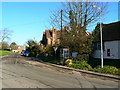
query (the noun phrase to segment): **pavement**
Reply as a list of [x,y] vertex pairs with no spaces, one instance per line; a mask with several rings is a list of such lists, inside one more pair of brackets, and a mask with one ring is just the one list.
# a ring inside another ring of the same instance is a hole
[[111,79],[104,79],[88,77],[85,73],[80,72],[64,66],[62,66],[51,64],[47,64],[43,62],[41,63],[42,62],[32,61],[36,59],[35,58],[25,57],[23,57],[17,54],[12,54],[12,55],[2,58],[2,60],[0,60],[1,63],[2,61],[2,66],[0,67],[0,71],[2,71],[2,75],[0,78],[2,81],[2,88],[94,88],[95,90],[99,88],[110,88],[115,89],[119,87],[119,84],[117,80],[115,81]]

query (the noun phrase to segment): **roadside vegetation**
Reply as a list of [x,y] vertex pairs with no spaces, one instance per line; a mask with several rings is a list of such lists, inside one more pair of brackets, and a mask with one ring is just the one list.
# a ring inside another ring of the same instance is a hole
[[[69,64],[69,62],[64,64],[66,65],[65,66],[71,67],[77,69],[92,71],[100,73],[112,74],[116,75],[120,75],[120,63],[119,65],[120,60],[105,60],[104,58],[104,67],[102,68],[100,67],[101,63],[101,59],[96,59],[92,58],[86,59],[81,55],[76,58],[71,58],[72,62],[72,64]],[[41,60],[45,62],[52,63],[52,64],[63,65],[61,64],[60,55],[60,47],[58,47],[58,49],[55,55],[55,52],[52,46],[50,48],[50,46],[44,49],[42,49],[39,47],[41,46],[36,43],[38,42],[32,41],[31,40],[27,42],[28,45],[27,50],[31,53],[30,55],[31,57],[35,57],[39,58],[38,61]]]
[[[101,73],[112,74],[116,75],[120,75],[120,64],[118,67],[117,62],[112,65],[106,62],[106,59],[105,62],[104,66],[105,67],[101,68],[100,64],[95,66],[92,66],[92,64],[90,64],[88,60],[84,60],[78,61],[72,60],[72,64],[69,65],[69,63],[66,63],[65,66],[71,67],[76,69],[85,70],[96,72]],[[61,65],[60,60],[59,59],[55,60],[54,57],[42,57],[44,58],[39,58],[41,59],[45,62],[48,62],[54,64]],[[97,63],[92,62],[95,64]]]
[[14,52],[4,50],[0,50],[0,56],[5,56],[12,53]]
[[110,74],[120,75],[120,69],[117,68],[113,66],[109,66],[107,65],[102,68],[99,66],[96,67],[91,70],[93,71],[101,73],[105,73]]
[[[101,73],[111,74],[116,75],[120,75],[120,65],[119,64],[120,60],[104,60],[104,66],[102,69],[100,65],[101,65],[101,60],[100,59],[96,59],[92,58],[88,60],[84,60],[83,58],[83,60],[77,59],[73,58],[75,59],[70,59],[72,60],[72,64],[69,64],[69,62],[67,63],[66,61],[65,66],[71,67],[77,69],[85,70]],[[57,58],[55,58],[55,54],[51,54],[50,56],[49,53],[47,57],[45,53],[41,53],[43,54],[40,54],[38,58],[44,61],[44,62],[48,62],[54,64],[61,65],[61,62],[59,57],[58,59],[59,55],[60,54],[57,54]]]
[[[66,66],[71,67],[73,68],[85,70],[92,71],[100,73],[112,74],[116,75],[120,75],[120,67],[118,68],[117,69],[118,65],[117,67],[115,66],[106,65],[108,64],[106,63],[102,69],[100,65],[100,63],[98,66],[94,67],[93,68],[91,64],[88,64],[90,63],[86,60],[83,60],[79,61],[75,62],[77,61],[73,61],[73,64],[69,65]],[[94,64],[95,64],[95,63],[94,62]]]

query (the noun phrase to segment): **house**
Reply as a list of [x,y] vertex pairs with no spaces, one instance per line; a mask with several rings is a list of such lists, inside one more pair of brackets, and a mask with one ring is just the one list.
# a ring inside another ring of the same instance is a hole
[[12,52],[21,53],[23,49],[24,50],[25,50],[25,46],[19,45],[17,45],[17,49],[16,50],[12,50]]
[[[120,59],[120,21],[116,22],[104,25],[103,30],[102,28],[103,32],[103,55],[104,59]],[[100,49],[101,51],[100,39],[99,41],[95,43],[95,49],[93,55],[94,58],[101,58],[101,53]]]
[[[53,46],[57,44],[58,46],[60,44],[61,30],[56,30],[53,26],[52,30],[45,30],[45,33],[44,31],[42,39],[40,43],[44,45],[46,47],[48,45]],[[65,31],[70,32],[70,27],[68,26],[66,26],[62,28],[62,31]],[[91,34],[88,32],[86,32],[86,35],[88,36]]]
[[43,32],[43,37],[41,43],[45,46],[49,45],[54,46],[56,44],[60,44],[60,30],[56,30],[53,26],[52,30],[45,30],[44,34]]

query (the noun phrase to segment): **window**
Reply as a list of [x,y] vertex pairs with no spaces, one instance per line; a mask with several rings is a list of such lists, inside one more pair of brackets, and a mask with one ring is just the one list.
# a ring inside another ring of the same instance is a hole
[[99,43],[97,43],[97,50],[101,50],[101,44]]
[[[101,50],[101,43],[99,41],[98,43],[94,43],[94,49],[97,50]],[[104,41],[103,43],[103,51],[104,49]]]

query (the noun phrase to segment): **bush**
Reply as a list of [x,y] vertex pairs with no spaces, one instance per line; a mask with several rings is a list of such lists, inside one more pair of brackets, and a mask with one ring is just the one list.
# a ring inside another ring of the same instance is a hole
[[66,65],[68,66],[72,65],[72,59],[67,59],[65,62]]
[[38,57],[41,51],[40,45],[35,41],[33,40],[29,40],[28,39],[27,44],[26,50],[30,52],[30,56],[37,57]]
[[39,56],[40,52],[40,51],[37,45],[32,47],[30,48],[32,49],[27,50],[30,52],[30,56],[34,56],[35,57]]
[[60,62],[59,60],[50,60],[48,61],[49,63],[58,64],[59,66]]
[[71,67],[79,69],[90,70],[93,68],[87,63],[87,61],[86,60],[82,60],[80,61],[76,61],[76,64],[74,60],[74,63],[71,65],[69,66]]
[[54,54],[54,50],[53,47],[48,45],[45,50],[44,53],[48,54],[50,56]]
[[120,73],[119,69],[115,68],[117,67],[111,66],[104,66],[102,69],[99,65],[98,67],[93,68],[93,71],[103,73],[115,74],[120,75]]
[[94,68],[91,67],[87,62],[88,61],[83,60],[81,61],[77,61],[77,62],[76,64],[74,60],[74,63],[71,65],[69,66],[77,69],[90,70],[95,72],[104,73],[111,74],[120,75],[120,69],[117,68],[113,66],[107,66],[107,65],[102,68],[99,66],[98,66]]

